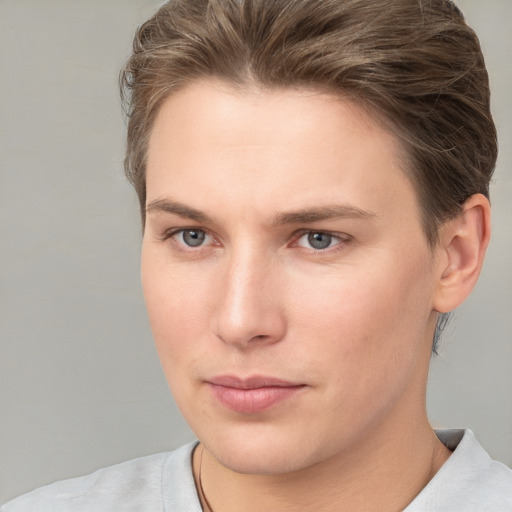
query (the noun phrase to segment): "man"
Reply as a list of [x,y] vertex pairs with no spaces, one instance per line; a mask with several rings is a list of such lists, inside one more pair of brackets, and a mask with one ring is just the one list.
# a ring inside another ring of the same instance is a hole
[[476,37],[452,2],[405,0],[231,0],[201,1],[170,1],[137,32],[133,54],[123,73],[123,87],[130,104],[126,170],[139,195],[144,229],[142,256],[143,289],[158,352],[175,400],[200,441],[174,452],[137,460],[38,491],[6,506],[4,510],[186,510],[233,511],[512,510],[512,472],[490,459],[468,430],[434,433],[426,417],[425,394],[429,360],[437,323],[469,295],[478,278],[490,234],[488,185],[496,159],[496,135],[490,114],[487,75]]

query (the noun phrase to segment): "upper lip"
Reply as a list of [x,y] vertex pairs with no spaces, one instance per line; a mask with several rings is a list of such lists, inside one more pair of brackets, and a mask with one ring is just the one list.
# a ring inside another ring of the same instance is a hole
[[303,385],[293,382],[269,376],[253,376],[242,378],[232,375],[220,375],[207,380],[210,384],[239,389],[255,389],[267,387],[297,387]]

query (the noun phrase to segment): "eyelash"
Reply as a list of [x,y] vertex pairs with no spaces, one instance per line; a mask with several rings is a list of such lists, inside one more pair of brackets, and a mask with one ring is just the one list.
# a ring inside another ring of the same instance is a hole
[[[322,254],[330,252],[335,252],[347,247],[353,240],[351,236],[344,234],[318,230],[301,230],[293,235],[290,247],[300,247],[314,254]],[[323,235],[328,237],[332,240],[337,242],[325,248],[319,249],[301,246],[299,242],[302,238],[311,235]],[[188,232],[199,232],[204,233],[206,237],[210,236],[215,243],[219,245],[215,238],[207,229],[192,227],[183,227],[185,228],[172,229],[165,232],[162,237],[162,241],[170,240],[181,234]],[[180,251],[189,252],[196,252],[207,247],[203,244],[194,247],[187,244],[183,241],[173,240],[174,243]]]

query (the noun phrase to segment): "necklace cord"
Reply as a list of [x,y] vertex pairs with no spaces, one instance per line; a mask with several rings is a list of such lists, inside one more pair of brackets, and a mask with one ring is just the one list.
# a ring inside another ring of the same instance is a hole
[[202,481],[202,465],[204,449],[203,445],[201,443],[201,451],[199,461],[198,482],[200,498],[204,505],[203,508],[203,512],[214,512],[206,497],[203,486]]

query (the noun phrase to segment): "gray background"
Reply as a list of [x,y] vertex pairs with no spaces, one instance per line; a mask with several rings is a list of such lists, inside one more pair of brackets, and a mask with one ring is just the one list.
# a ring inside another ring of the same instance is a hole
[[[118,68],[127,56],[135,26],[151,14],[159,2],[147,0],[0,0],[0,487],[0,502],[40,485],[63,478],[84,474],[97,468],[137,456],[170,449],[192,438],[172,401],[153,348],[139,285],[139,230],[137,202],[122,173],[124,127],[116,89]],[[446,332],[439,356],[433,363],[428,403],[434,426],[471,427],[494,457],[512,465],[512,200],[512,65],[512,0],[463,0],[459,3],[480,35],[494,87],[493,108],[500,134],[501,152],[493,188],[494,236],[483,275],[475,293],[458,312]]]

